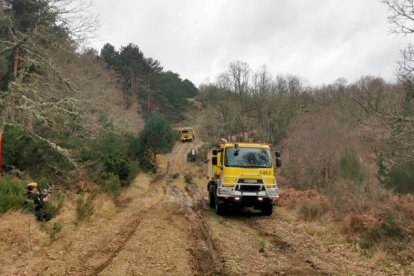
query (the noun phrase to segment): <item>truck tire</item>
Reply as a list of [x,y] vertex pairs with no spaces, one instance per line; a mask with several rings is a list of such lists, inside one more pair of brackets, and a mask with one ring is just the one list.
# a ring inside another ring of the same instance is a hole
[[273,211],[273,209],[272,205],[268,204],[270,205],[266,205],[262,206],[261,211],[263,215],[267,216],[271,216]]
[[216,208],[216,213],[217,215],[221,215],[221,216],[225,214],[226,208],[226,207],[225,203],[217,203],[215,204]]
[[212,191],[209,191],[209,206],[212,208],[214,208],[216,204],[215,201],[215,196]]

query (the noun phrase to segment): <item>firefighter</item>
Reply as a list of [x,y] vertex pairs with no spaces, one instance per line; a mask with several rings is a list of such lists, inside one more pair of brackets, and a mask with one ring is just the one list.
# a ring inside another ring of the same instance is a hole
[[50,218],[46,212],[45,209],[46,205],[49,200],[48,195],[43,194],[38,191],[38,186],[36,182],[32,182],[27,185],[27,199],[30,200],[34,203],[35,207],[35,214],[38,221],[46,221],[50,220]]

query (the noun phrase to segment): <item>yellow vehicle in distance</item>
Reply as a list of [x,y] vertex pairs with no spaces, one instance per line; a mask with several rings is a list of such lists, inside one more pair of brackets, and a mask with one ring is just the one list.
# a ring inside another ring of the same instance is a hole
[[180,136],[180,140],[183,142],[190,141],[191,143],[194,139],[195,138],[194,131],[192,128],[188,127],[186,128],[182,128],[184,129],[179,130]]
[[226,213],[231,207],[253,207],[260,210],[263,215],[271,215],[276,201],[279,196],[275,175],[275,167],[281,167],[280,152],[276,151],[275,163],[273,160],[269,144],[251,143],[233,143],[225,142],[220,144],[219,148],[211,151],[208,155],[208,178],[209,204],[211,208],[215,207],[217,214],[221,215]]

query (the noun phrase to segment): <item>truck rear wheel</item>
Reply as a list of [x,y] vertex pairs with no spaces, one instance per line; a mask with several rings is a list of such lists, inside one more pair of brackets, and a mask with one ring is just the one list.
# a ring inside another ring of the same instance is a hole
[[268,204],[270,205],[264,205],[261,209],[262,214],[266,216],[271,216],[273,211],[273,209],[272,205]]

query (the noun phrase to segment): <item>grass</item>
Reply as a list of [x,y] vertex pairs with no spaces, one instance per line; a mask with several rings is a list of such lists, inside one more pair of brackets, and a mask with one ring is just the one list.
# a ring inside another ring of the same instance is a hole
[[186,184],[191,184],[195,183],[193,181],[193,175],[191,174],[185,174],[184,179]]
[[59,238],[59,234],[63,229],[63,224],[60,222],[55,222],[51,228],[50,228],[48,232],[49,232],[50,239],[51,241],[55,241]]
[[95,201],[96,195],[94,194],[89,194],[88,196],[84,195],[79,196],[77,200],[76,201],[76,208],[78,220],[82,221],[85,220],[94,214],[95,210]]
[[177,179],[180,175],[180,173],[174,173],[172,176],[173,179]]
[[267,240],[260,238],[259,239],[259,252],[264,252],[266,247],[268,243]]
[[307,221],[312,221],[318,219],[327,212],[327,208],[323,205],[318,202],[309,200],[305,200],[301,205],[298,210],[299,216],[303,219]]

